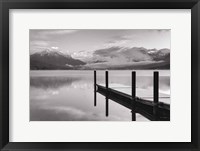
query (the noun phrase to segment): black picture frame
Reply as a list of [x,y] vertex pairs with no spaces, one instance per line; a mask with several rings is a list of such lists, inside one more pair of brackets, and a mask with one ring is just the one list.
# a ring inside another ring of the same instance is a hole
[[[200,107],[199,96],[198,92],[200,84],[199,80],[200,66],[200,55],[199,51],[200,47],[200,4],[199,0],[94,0],[27,0],[0,0],[0,34],[1,38],[0,43],[0,77],[0,149],[5,151],[10,150],[79,150],[156,150],[163,150],[190,151],[188,150],[196,151],[200,151],[200,138],[199,140],[200,134],[200,110],[199,112]],[[45,142],[9,142],[9,81],[9,9],[191,9],[191,51],[192,56],[191,69],[192,69],[191,76],[191,92],[192,96],[191,117],[192,120],[191,125],[191,142],[139,142],[135,143],[125,142],[68,142],[55,142],[51,143]]]

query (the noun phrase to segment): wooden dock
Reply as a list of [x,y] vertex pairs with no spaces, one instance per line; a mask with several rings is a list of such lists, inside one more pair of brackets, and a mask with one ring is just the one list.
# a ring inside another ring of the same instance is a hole
[[106,86],[102,86],[96,83],[96,71],[94,71],[94,106],[98,105],[97,104],[97,98],[96,94],[97,92],[102,95],[105,96],[106,102],[105,101],[106,106],[105,111],[107,117],[109,114],[109,100],[115,101],[117,103],[131,110],[132,116],[132,121],[136,121],[136,113],[138,113],[150,120],[153,121],[170,121],[170,105],[162,102],[159,102],[159,72],[155,71],[154,74],[153,78],[154,82],[153,101],[146,100],[138,97],[136,95],[136,73],[134,70],[132,73],[132,96],[122,92],[109,88],[108,83],[108,71],[105,72],[106,84]]

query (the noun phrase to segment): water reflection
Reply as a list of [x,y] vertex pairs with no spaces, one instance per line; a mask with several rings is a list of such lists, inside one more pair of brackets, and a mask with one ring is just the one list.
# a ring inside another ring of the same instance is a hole
[[53,77],[43,76],[41,77],[31,77],[30,80],[30,86],[32,87],[44,89],[57,89],[64,86],[71,86],[73,82],[78,81],[79,81],[82,79],[79,77],[80,78],[76,77]]
[[83,111],[83,110],[72,107],[60,107],[54,106],[56,107],[46,107],[34,109],[36,111],[31,111],[32,115],[31,116],[31,121],[108,121],[111,119],[115,121],[121,121],[128,120],[130,119],[125,119],[118,116],[112,115],[108,118],[105,118],[104,112],[100,113],[101,114],[97,113],[88,111]]
[[[31,71],[30,84],[30,120],[33,121],[131,121],[131,115],[130,110],[118,104],[113,101],[109,101],[109,117],[105,117],[105,97],[97,93],[97,107],[93,106],[94,102],[93,77],[93,71]],[[131,77],[131,71],[114,71],[109,73],[109,85],[119,84],[127,87],[124,92],[130,91]],[[151,75],[148,71],[146,76],[140,76],[146,74],[137,75],[137,90],[141,89],[149,91],[152,95],[153,83],[153,79]],[[164,92],[168,92],[170,85],[170,79],[168,75],[161,75],[160,80],[160,90]],[[104,71],[98,71],[97,76],[97,83],[100,83],[104,85],[105,81]],[[147,120],[138,114],[137,114],[137,120]]]

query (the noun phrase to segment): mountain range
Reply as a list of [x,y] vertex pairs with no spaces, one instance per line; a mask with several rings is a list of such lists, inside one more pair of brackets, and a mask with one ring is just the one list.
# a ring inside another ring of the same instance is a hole
[[77,59],[75,59],[68,55],[63,54],[63,53],[58,51],[54,51],[46,49],[47,50],[45,50],[41,52],[35,53],[30,56],[30,69],[33,70],[48,70],[65,69],[74,69],[81,65],[82,65],[86,64],[84,62]]
[[110,69],[146,69],[169,69],[170,67],[170,50],[166,48],[164,49],[156,50],[158,49],[148,49],[141,47],[130,47],[132,48],[124,47],[108,47],[110,48],[99,49],[94,51],[93,54],[89,57],[85,57],[82,59],[76,59],[69,55],[63,54],[62,52],[53,50],[49,50],[47,49],[41,52],[39,52],[35,53],[30,56],[30,69],[33,70],[53,70],[60,69],[73,70],[80,69],[84,70],[103,69],[101,70]]

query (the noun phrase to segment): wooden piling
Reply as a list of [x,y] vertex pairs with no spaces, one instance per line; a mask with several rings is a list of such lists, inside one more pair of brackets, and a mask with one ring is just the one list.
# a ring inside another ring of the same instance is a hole
[[158,110],[159,96],[159,73],[160,72],[156,71],[154,73],[154,84],[153,89],[154,87],[154,94],[153,92],[154,96],[153,103],[154,103],[153,112],[155,119],[156,120],[158,120]]
[[95,107],[97,103],[96,102],[96,71],[94,69],[94,105]]
[[[105,74],[105,86],[100,85],[96,84],[96,92],[106,97],[106,116],[108,116],[108,106],[109,108],[108,100],[111,100],[127,108],[132,111],[133,115],[132,116],[132,120],[134,120],[135,116],[134,112],[140,114],[148,119],[152,121],[170,121],[170,105],[162,102],[162,103],[159,107],[159,72],[154,72],[153,75],[153,88],[154,86],[153,95],[153,102],[150,100],[143,99],[138,97],[136,97],[136,73],[132,72],[132,95],[127,94],[113,89],[109,87],[108,71],[106,71]],[[135,99],[133,99],[134,97],[135,95]]]
[[[106,116],[110,115],[109,114],[109,110],[108,112],[109,109],[108,98],[108,92],[107,90],[106,99]],[[106,85],[106,89],[108,89],[108,85],[109,81],[108,78],[108,71],[106,71],[105,74]]]
[[132,111],[131,109],[132,115],[132,121],[136,121],[136,117],[135,106],[136,92],[136,72],[134,71],[132,71],[132,103],[131,101],[132,105]]

